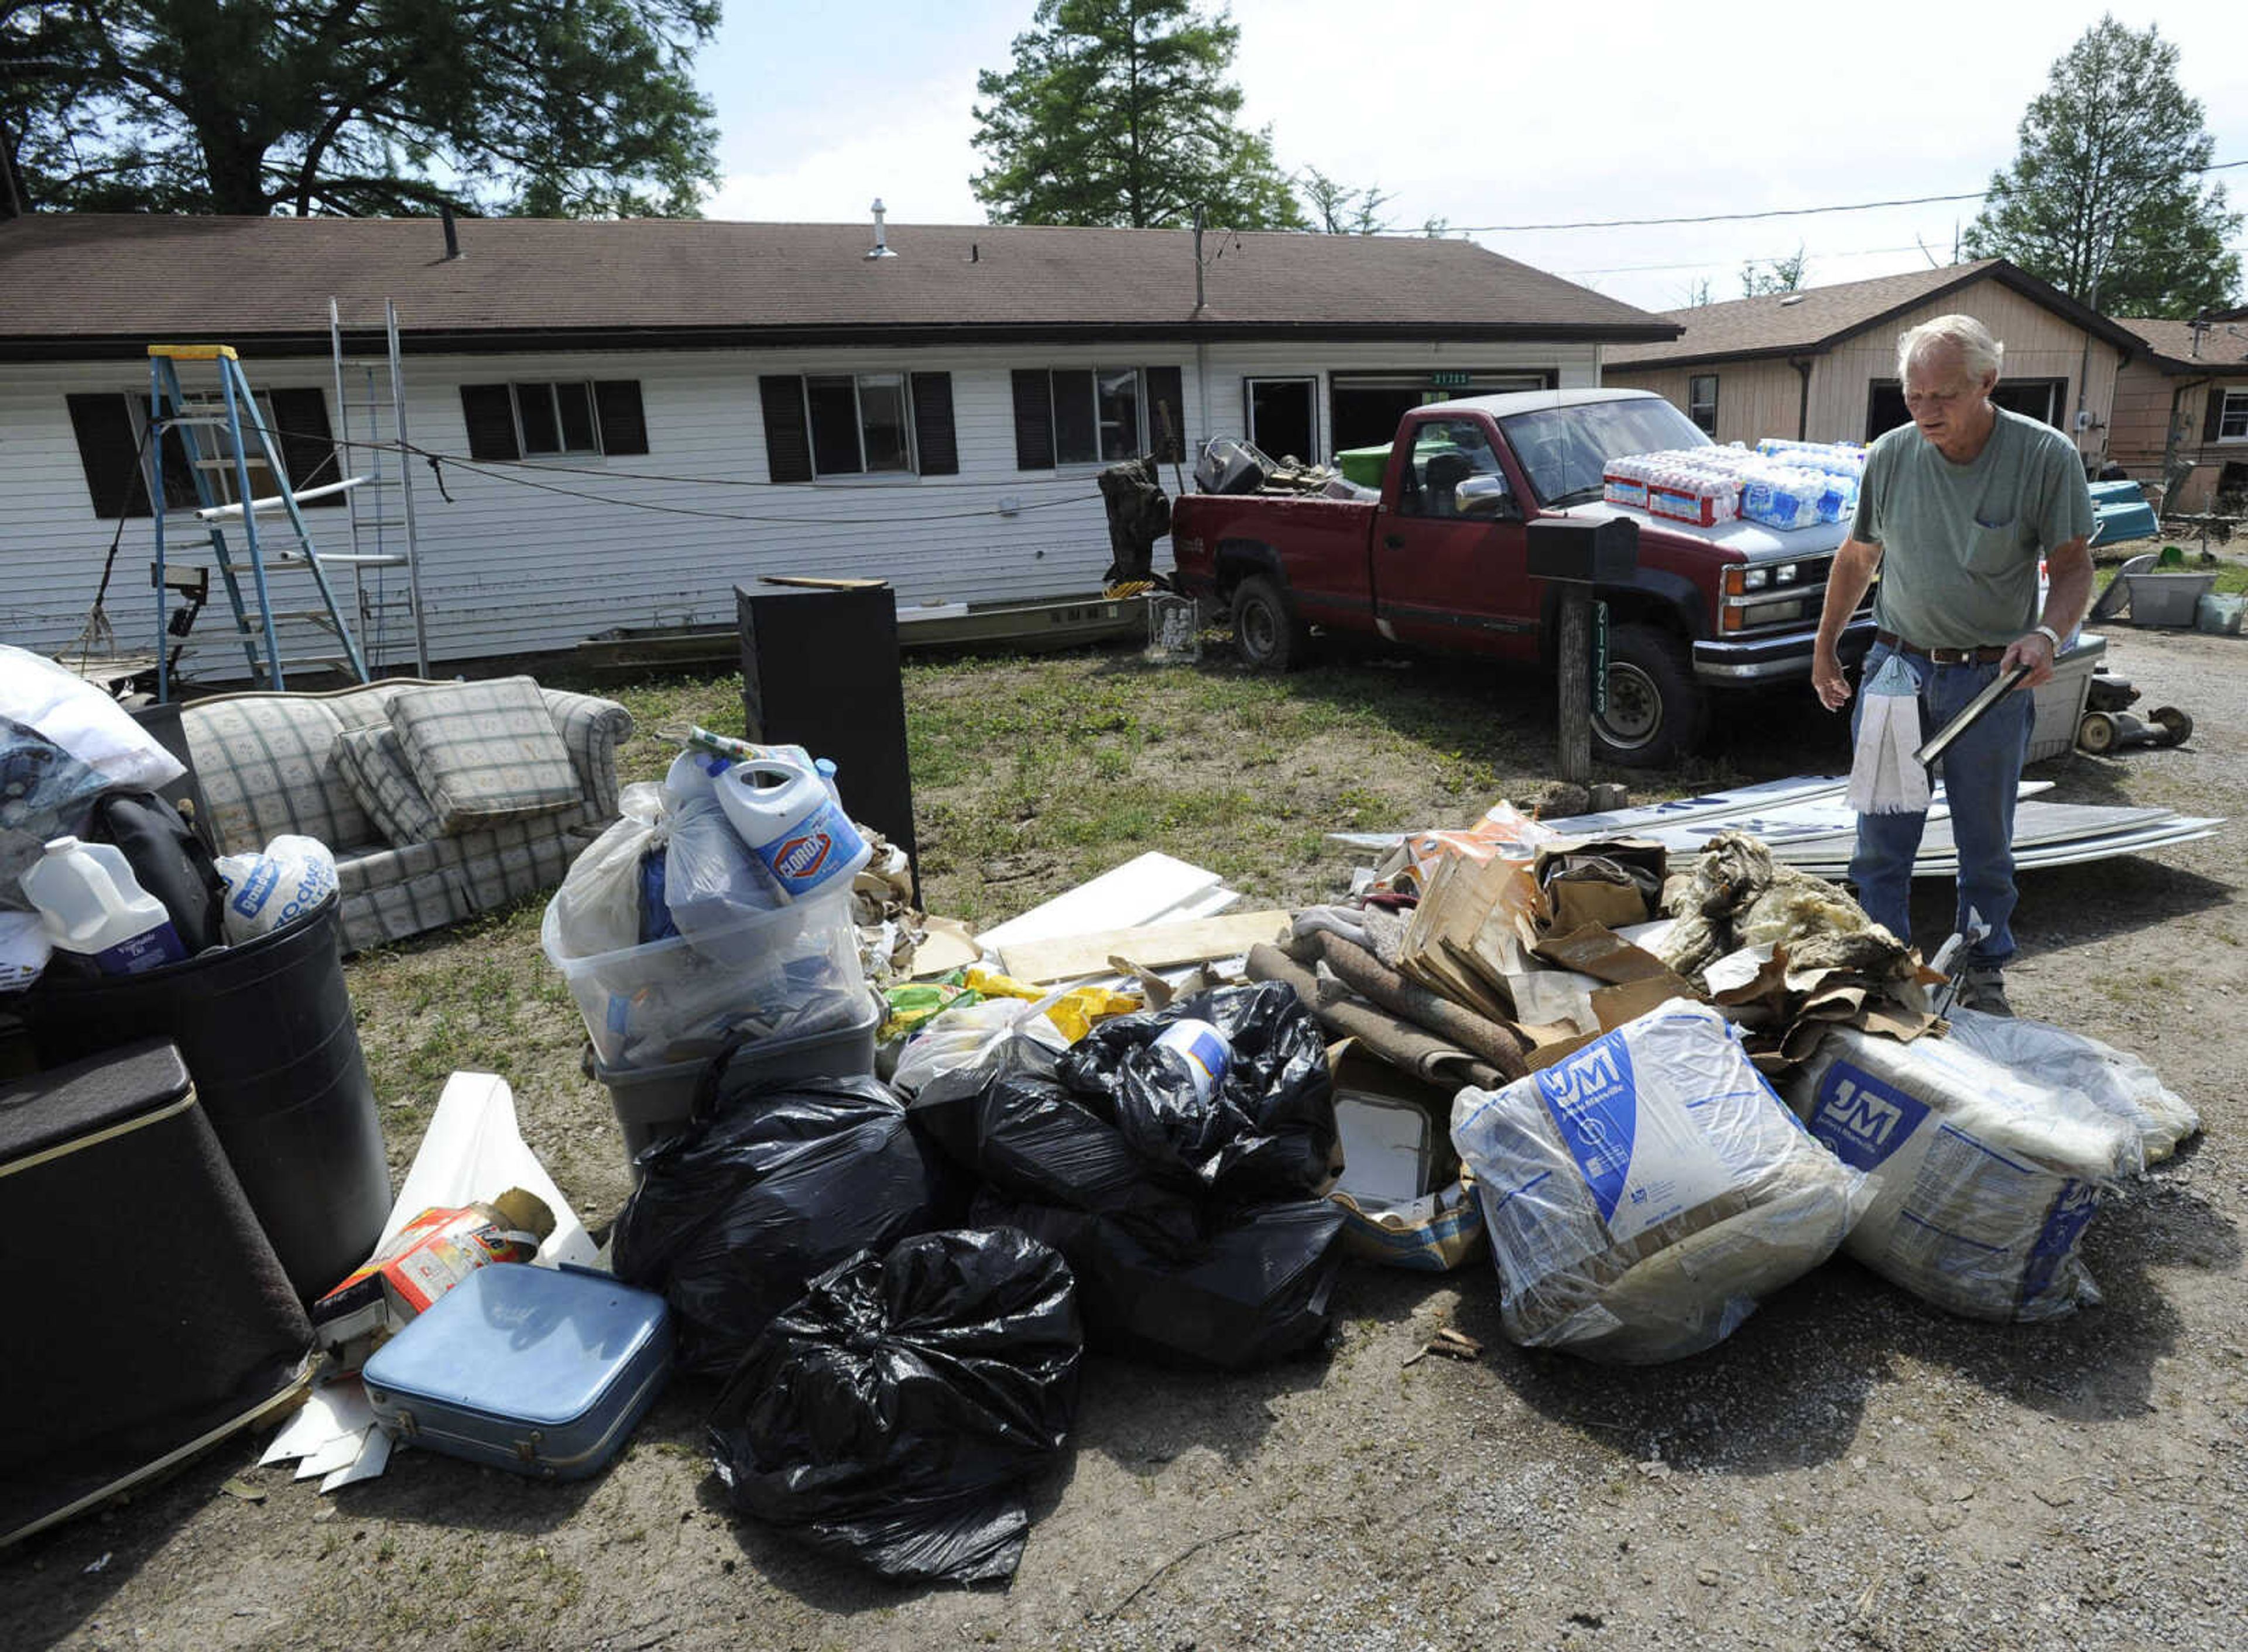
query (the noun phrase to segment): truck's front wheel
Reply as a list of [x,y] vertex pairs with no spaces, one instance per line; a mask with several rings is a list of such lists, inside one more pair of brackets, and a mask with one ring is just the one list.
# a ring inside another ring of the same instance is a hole
[[1293,616],[1276,584],[1266,576],[1256,575],[1244,579],[1234,591],[1231,607],[1237,650],[1244,661],[1254,668],[1275,672],[1286,672],[1303,663],[1309,651],[1308,630]]
[[1695,749],[1702,732],[1704,707],[1683,642],[1668,631],[1647,625],[1628,624],[1613,627],[1608,638],[1605,710],[1595,709],[1592,728],[1598,757],[1627,769],[1667,767]]

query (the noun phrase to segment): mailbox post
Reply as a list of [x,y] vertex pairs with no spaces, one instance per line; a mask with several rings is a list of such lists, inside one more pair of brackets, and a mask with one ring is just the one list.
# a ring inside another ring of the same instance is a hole
[[1590,783],[1592,723],[1596,692],[1604,686],[1606,657],[1595,661],[1593,642],[1594,591],[1597,586],[1628,583],[1637,566],[1638,524],[1627,518],[1592,520],[1552,518],[1533,521],[1526,526],[1526,572],[1532,577],[1556,582],[1560,593],[1557,644],[1560,779],[1580,785]]

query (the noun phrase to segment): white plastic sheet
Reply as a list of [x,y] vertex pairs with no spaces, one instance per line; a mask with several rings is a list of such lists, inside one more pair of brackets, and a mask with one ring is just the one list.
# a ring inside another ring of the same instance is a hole
[[1949,1012],[1952,1038],[2022,1076],[2051,1087],[2076,1090],[2105,1112],[2128,1123],[2140,1135],[2147,1163],[2157,1162],[2171,1155],[2178,1143],[2199,1132],[2202,1121],[2192,1105],[2166,1086],[2146,1061],[2095,1039],[2034,1019],[1997,1017],[1963,1008]]
[[51,660],[19,648],[0,644],[0,715],[33,730],[120,787],[155,790],[184,774],[186,769],[110,696]]

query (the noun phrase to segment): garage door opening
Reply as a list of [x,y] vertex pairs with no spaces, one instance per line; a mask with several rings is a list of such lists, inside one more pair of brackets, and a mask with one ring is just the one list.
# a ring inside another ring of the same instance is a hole
[[[1992,392],[1991,400],[1996,406],[2062,428],[2068,411],[2068,380],[2058,378],[2001,380]],[[1898,380],[1872,381],[1865,440],[1869,442],[1885,432],[1910,422]]]

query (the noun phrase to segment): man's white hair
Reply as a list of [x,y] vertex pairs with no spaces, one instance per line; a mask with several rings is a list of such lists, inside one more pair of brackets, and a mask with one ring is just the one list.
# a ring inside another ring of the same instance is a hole
[[1899,339],[1897,360],[1899,380],[1904,378],[1914,361],[1946,345],[1957,347],[1969,378],[1977,379],[2002,373],[2004,346],[1977,319],[1964,314],[1948,314],[1935,319],[1906,331]]

